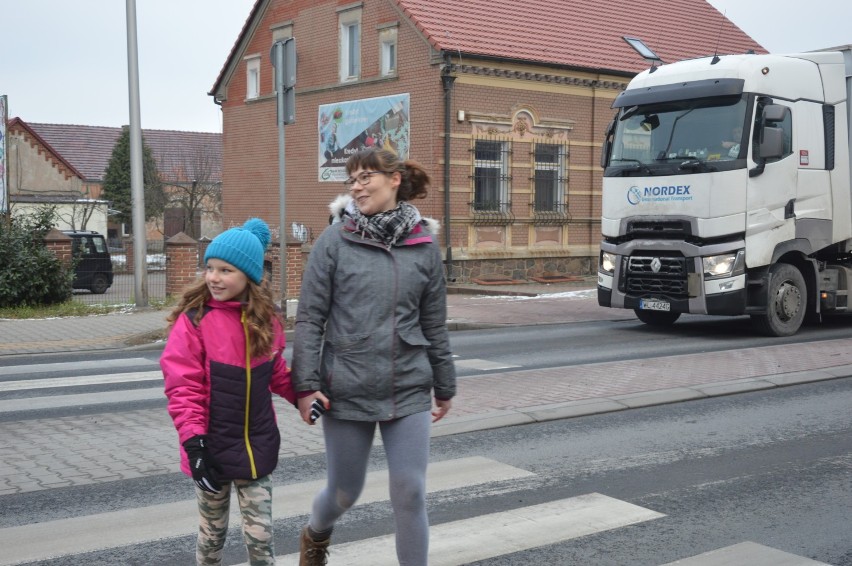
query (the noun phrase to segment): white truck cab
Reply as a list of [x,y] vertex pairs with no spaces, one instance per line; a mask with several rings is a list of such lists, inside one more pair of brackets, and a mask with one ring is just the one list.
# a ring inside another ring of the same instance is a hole
[[822,313],[845,311],[852,274],[852,182],[850,178],[850,100],[852,84],[852,46],[830,51],[788,55],[726,55],[683,61],[650,69],[636,76],[612,104],[619,111],[607,131],[600,162],[604,169],[598,287],[598,299],[601,306],[634,309],[639,319],[653,325],[670,325],[683,313],[751,315],[759,331],[776,336],[795,334],[805,318],[818,319]]

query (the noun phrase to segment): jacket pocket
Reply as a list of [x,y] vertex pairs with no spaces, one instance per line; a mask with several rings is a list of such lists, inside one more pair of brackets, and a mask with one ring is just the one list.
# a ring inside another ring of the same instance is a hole
[[331,369],[332,379],[329,385],[333,396],[338,397],[362,396],[370,393],[375,377],[376,367],[375,363],[376,355],[373,349],[373,340],[371,334],[357,334],[337,337],[334,341],[330,341],[332,358]]
[[399,338],[400,345],[395,362],[398,375],[406,377],[397,381],[397,390],[401,392],[406,390],[429,391],[432,386],[432,370],[427,353],[427,349],[431,344],[423,334],[419,326],[415,326],[405,329],[399,329],[397,333]]
[[398,332],[400,339],[405,343],[411,346],[429,346],[430,342],[426,339],[419,327],[415,327],[407,329],[400,329]]

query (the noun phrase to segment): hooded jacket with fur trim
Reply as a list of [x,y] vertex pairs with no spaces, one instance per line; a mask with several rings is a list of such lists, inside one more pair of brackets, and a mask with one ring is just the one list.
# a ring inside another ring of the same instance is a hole
[[345,209],[351,205],[351,197],[342,196],[330,205],[333,221],[315,242],[305,270],[296,320],[292,378],[296,392],[321,391],[330,399],[329,415],[336,419],[370,421],[389,420],[432,409],[432,398],[451,399],[456,393],[456,378],[446,326],[446,291],[443,263],[435,237],[438,229],[437,221],[421,220],[406,238],[389,247],[358,232]]

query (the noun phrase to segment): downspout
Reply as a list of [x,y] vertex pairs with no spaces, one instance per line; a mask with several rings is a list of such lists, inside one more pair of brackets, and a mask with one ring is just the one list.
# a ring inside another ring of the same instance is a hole
[[[590,249],[596,241],[600,244],[600,232],[596,236],[594,232],[595,223],[594,218],[595,203],[594,188],[595,171],[593,166],[590,170],[590,188],[589,235]],[[591,144],[592,166],[595,162],[594,155],[595,142],[597,130],[597,122],[596,117],[597,107],[596,103],[597,99],[597,87],[600,83],[600,73],[592,83],[592,105]],[[590,259],[590,274],[594,274],[597,270],[596,261],[594,254]]]
[[446,276],[449,282],[454,281],[452,265],[451,230],[450,219],[450,191],[451,119],[452,89],[455,78],[451,73],[452,64],[449,54],[445,54],[445,61],[441,75],[444,94],[444,228],[446,252],[445,258]]

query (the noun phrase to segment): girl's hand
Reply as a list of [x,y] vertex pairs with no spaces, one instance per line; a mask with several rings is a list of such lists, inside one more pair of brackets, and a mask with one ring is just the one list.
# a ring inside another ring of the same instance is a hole
[[436,407],[431,413],[434,418],[433,418],[432,422],[434,423],[442,419],[448,413],[451,408],[452,404],[452,400],[445,400],[435,399],[435,403]]
[[298,399],[298,407],[302,420],[309,425],[314,425],[315,423],[311,421],[310,417],[311,409],[311,405],[315,399],[319,399],[327,411],[330,407],[330,403],[327,397],[321,392],[317,391],[308,396],[304,397]]

